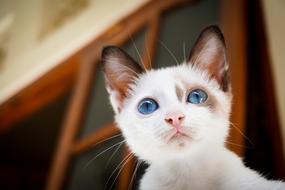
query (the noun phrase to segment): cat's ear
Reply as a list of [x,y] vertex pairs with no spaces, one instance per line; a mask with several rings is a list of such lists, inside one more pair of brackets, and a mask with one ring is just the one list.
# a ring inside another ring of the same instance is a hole
[[229,66],[227,61],[225,44],[224,37],[219,27],[215,26],[209,26],[202,31],[195,44],[192,50],[188,59],[188,63],[193,65],[194,67],[198,67],[199,69],[206,70],[210,76],[210,77],[215,79],[219,84],[222,90],[226,92],[230,90],[229,71]]
[[118,47],[112,46],[108,46],[103,49],[102,54],[102,58],[103,70],[105,78],[107,91],[110,95],[111,102],[115,112],[119,112],[122,107],[123,100],[128,96],[129,89],[131,84],[134,84],[135,80],[137,79],[139,74],[140,74],[144,71],[142,67],[135,61],[123,50]]

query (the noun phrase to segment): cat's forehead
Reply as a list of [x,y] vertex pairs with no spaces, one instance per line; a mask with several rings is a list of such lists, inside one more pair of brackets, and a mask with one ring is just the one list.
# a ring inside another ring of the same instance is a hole
[[140,89],[159,90],[165,88],[169,88],[173,87],[178,86],[182,88],[187,88],[192,85],[208,86],[211,82],[209,78],[205,72],[199,70],[185,64],[182,64],[182,65],[174,67],[165,68],[157,70],[152,70],[142,75],[139,80],[136,86]]

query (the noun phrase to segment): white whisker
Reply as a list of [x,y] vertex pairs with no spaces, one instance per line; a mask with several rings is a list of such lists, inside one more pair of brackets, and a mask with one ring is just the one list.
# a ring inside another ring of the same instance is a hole
[[186,55],[186,44],[184,40],[183,42],[183,50],[184,62],[188,61],[187,60]]
[[94,146],[98,145],[99,144],[112,139],[117,137],[122,136],[121,132],[120,134],[114,135],[113,136],[100,141],[93,145]]
[[238,131],[250,144],[254,147],[254,145],[250,139],[236,126],[235,125],[235,124],[231,122],[229,123],[233,126],[234,130],[235,128],[237,132]]
[[123,163],[125,163],[127,159],[129,159],[132,155],[132,153],[129,153],[118,165],[113,171],[110,175],[106,183],[105,182],[104,190],[106,189],[107,185],[109,182],[111,178],[118,169],[119,167],[123,165]]
[[143,65],[143,61],[142,56],[141,56],[139,51],[132,37],[130,35],[129,38],[130,38],[135,49],[137,54],[138,54],[141,64],[143,67],[146,72],[147,70],[144,64]]
[[[135,156],[131,153],[130,154],[129,152],[128,157],[125,161],[121,166],[120,171],[119,169],[118,173],[115,178],[113,182],[114,183],[112,183],[110,188],[112,189],[113,185],[114,187],[115,182],[120,174],[124,167],[128,162],[129,161]],[[118,168],[119,167],[117,167],[114,171],[113,173],[112,171],[111,177]],[[106,182],[108,183],[108,182],[110,179]]]
[[128,187],[128,190],[130,190],[130,187],[132,187],[132,184],[135,177],[138,169],[141,163],[142,162],[138,160],[136,164],[136,166],[133,172],[131,180]]
[[116,154],[125,141],[122,141],[120,144],[112,154],[108,160],[106,165],[106,169],[107,168],[115,154]]
[[124,141],[120,141],[120,142],[113,145],[106,149],[102,151],[94,157],[88,161],[84,167],[85,170],[94,160],[95,160],[100,156],[109,150],[116,146],[117,146],[123,142]]
[[147,55],[149,62],[150,66],[152,66],[152,63],[149,51],[147,42],[146,35],[145,36],[145,47]]
[[174,60],[175,61],[178,66],[179,64],[179,63],[176,57],[175,56],[167,46],[160,40],[158,40],[160,44],[164,47]]
[[250,149],[249,147],[235,143],[228,141],[224,141],[228,144],[233,145],[238,147]]

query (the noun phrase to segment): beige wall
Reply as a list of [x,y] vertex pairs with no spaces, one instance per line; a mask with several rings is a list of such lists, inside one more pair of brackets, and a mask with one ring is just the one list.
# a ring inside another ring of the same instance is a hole
[[284,150],[285,154],[285,0],[263,0],[263,4],[265,16],[266,28],[268,36],[269,43],[270,49],[270,53],[272,62],[274,78],[278,103],[280,116],[282,127]]
[[15,21],[12,26],[10,34],[10,39],[8,45],[8,53],[5,61],[0,70],[0,103],[4,101],[12,95],[54,67],[62,60],[66,58],[92,39],[99,35],[110,26],[126,15],[134,11],[141,6],[148,0],[106,0],[102,1],[90,0],[89,6],[72,19],[68,21],[57,30],[51,33],[42,40],[39,40],[43,18],[43,12],[45,4],[47,0],[0,0],[0,20],[8,11],[15,15]]

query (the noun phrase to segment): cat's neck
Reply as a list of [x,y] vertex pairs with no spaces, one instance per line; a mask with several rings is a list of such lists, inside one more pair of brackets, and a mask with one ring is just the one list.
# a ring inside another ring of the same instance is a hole
[[153,162],[150,164],[154,166],[154,167],[158,167],[163,168],[170,170],[175,170],[179,169],[182,172],[184,169],[188,171],[198,169],[202,167],[203,168],[208,165],[212,165],[218,162],[220,162],[220,158],[222,154],[223,156],[225,152],[229,152],[229,150],[223,146],[212,146],[207,149],[195,151],[194,153],[185,154],[184,156],[174,158],[170,159],[163,159],[159,161]]

